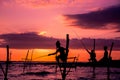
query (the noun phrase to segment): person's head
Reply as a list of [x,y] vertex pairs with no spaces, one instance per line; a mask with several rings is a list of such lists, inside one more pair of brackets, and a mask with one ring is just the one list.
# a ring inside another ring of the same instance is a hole
[[56,43],[56,47],[59,48],[60,46],[60,41],[57,41]]
[[96,50],[91,50],[92,53],[96,52],[94,51]]
[[107,46],[104,46],[104,50],[107,50]]

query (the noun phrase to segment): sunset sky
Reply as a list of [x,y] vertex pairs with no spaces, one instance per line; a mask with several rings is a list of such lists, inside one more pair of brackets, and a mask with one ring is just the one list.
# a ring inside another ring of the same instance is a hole
[[[113,59],[120,59],[120,56],[118,56],[120,53],[120,0],[0,0],[0,60],[5,60],[6,54],[6,50],[5,48],[7,44],[10,46],[10,50],[12,54],[12,60],[19,61],[20,61],[23,57],[24,59],[28,49],[30,49],[30,55],[33,49],[34,51],[34,58],[39,56],[46,55],[50,53],[55,52],[55,43],[57,40],[61,40],[62,46],[66,47],[65,46],[66,33],[70,35],[70,51],[69,56],[78,56],[79,54],[79,61],[88,61],[89,57],[89,54],[84,50],[80,40],[84,42],[87,47],[87,48],[91,50],[93,46],[93,39],[96,39],[96,53],[98,60],[103,56],[103,46],[106,45],[110,48],[111,43],[114,42],[115,44],[113,50]],[[37,59],[40,61],[54,61],[54,56],[48,56],[50,57],[45,57],[41,59]]]

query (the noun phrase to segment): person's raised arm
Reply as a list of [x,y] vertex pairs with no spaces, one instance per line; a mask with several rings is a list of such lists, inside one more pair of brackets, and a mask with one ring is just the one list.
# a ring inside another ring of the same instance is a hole
[[88,49],[84,49],[89,53],[90,54],[89,50]]

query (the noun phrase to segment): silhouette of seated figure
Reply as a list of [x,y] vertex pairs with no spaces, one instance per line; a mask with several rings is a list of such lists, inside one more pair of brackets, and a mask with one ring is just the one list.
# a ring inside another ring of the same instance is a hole
[[56,52],[51,54],[48,54],[48,56],[58,54],[56,53],[60,53],[57,57],[56,55],[56,60],[59,64],[60,61],[65,62],[67,58],[66,51],[67,50],[63,47],[61,47],[60,41],[57,41],[56,44]]
[[107,59],[108,59],[108,55],[107,46],[104,46],[104,57],[102,58]]
[[97,62],[96,57],[95,51],[93,50],[90,51],[92,52],[87,52],[90,54],[90,58],[89,61],[92,62]]
[[107,46],[104,46],[104,55],[102,59],[99,61],[106,63],[108,60],[108,52],[107,48],[108,50]]

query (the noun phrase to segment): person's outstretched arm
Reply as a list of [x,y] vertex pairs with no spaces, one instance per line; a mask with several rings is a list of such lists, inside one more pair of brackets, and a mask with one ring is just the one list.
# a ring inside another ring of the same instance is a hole
[[58,50],[55,52],[47,55],[49,56],[54,55],[58,53]]

